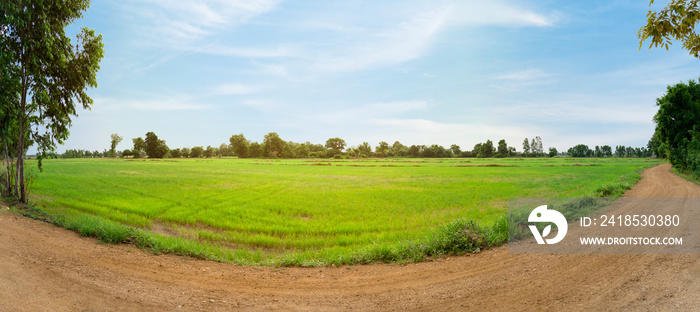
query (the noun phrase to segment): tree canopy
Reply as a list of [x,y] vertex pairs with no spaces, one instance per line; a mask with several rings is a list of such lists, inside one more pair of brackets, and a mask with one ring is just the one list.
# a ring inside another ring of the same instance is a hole
[[86,93],[88,88],[97,86],[97,73],[100,68],[99,64],[104,55],[102,37],[89,28],[82,28],[74,45],[64,31],[67,26],[82,17],[83,12],[89,7],[89,0],[58,1],[9,0],[0,2],[0,45],[3,81],[8,78],[7,83],[12,86],[7,94],[0,95],[13,99],[0,101],[3,111],[11,112],[9,116],[10,124],[16,124],[14,131],[5,135],[16,138],[17,178],[19,186],[18,195],[21,202],[27,202],[24,174],[24,155],[29,144],[36,144],[39,151],[39,168],[41,168],[41,156],[54,150],[57,144],[61,144],[67,139],[72,116],[77,116],[76,104],[88,109],[94,102]]
[[[671,0],[664,9],[657,11],[649,10],[647,16],[647,23],[638,30],[637,36],[640,40],[640,50],[646,40],[650,40],[649,48],[654,47],[665,47],[667,51],[673,40],[682,41],[683,48],[687,50],[696,58],[700,57],[700,37],[694,28],[700,19],[700,10],[697,0]],[[649,6],[654,4],[655,0],[650,0]]]

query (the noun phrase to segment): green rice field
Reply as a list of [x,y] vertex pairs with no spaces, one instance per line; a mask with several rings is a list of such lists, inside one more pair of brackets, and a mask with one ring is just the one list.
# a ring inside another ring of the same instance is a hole
[[[658,160],[644,159],[505,158],[501,159],[344,159],[321,160],[220,159],[197,159],[128,160],[122,159],[56,159],[44,161],[44,172],[36,174],[30,193],[31,202],[44,212],[67,223],[87,223],[73,227],[108,226],[138,232],[160,242],[144,244],[157,251],[191,254],[205,258],[248,264],[320,265],[395,260],[420,260],[425,258],[425,244],[458,220],[488,229],[503,218],[509,197],[554,197],[617,196],[636,182],[642,169],[658,164]],[[421,252],[404,255],[400,254],[421,244]],[[124,240],[138,241],[131,233]]]

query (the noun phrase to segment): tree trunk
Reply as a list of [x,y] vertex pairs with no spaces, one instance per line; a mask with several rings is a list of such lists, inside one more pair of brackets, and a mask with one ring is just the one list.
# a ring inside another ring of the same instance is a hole
[[24,175],[24,159],[25,149],[24,145],[25,135],[25,125],[24,125],[26,116],[25,114],[27,95],[28,85],[26,73],[26,54],[23,53],[22,58],[22,82],[21,99],[19,112],[19,129],[18,127],[19,135],[17,153],[17,162],[16,166],[17,174],[17,178],[15,182],[15,192],[17,192],[17,185],[19,182],[19,191],[17,194],[20,198],[21,203],[27,203]]
[[10,167],[10,159],[8,154],[7,139],[8,138],[3,138],[4,152],[4,158],[3,158],[6,165],[5,181],[7,196],[11,196],[12,194],[12,187],[10,181],[10,176],[12,173]]

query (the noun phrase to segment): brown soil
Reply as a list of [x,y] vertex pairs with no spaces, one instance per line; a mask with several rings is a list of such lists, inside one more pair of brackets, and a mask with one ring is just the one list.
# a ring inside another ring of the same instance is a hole
[[[505,246],[477,254],[406,265],[375,265],[328,268],[294,268],[250,267],[204,261],[169,255],[153,255],[127,245],[104,245],[66,230],[15,215],[2,208],[0,215],[0,311],[219,311],[242,310],[439,310],[501,310],[505,311],[538,310],[697,310],[700,305],[700,255],[511,255]],[[700,197],[700,187],[674,175],[667,164],[645,171],[642,181],[628,192],[628,196]]]

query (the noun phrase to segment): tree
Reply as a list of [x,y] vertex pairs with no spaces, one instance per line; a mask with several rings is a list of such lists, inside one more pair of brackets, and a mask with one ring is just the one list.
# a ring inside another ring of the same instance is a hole
[[210,146],[207,146],[206,150],[204,150],[204,157],[209,158],[213,157],[215,154],[215,149]]
[[479,151],[477,155],[478,158],[489,158],[493,157],[496,151],[495,146],[494,148],[493,143],[491,140],[487,140],[486,142],[480,145],[480,147]]
[[523,142],[523,156],[527,157],[530,153],[531,148],[529,142],[527,138],[525,138]]
[[132,139],[133,145],[132,153],[135,159],[136,158],[141,157],[145,149],[145,142],[142,137],[139,137]]
[[389,147],[388,143],[384,141],[380,141],[378,146],[375,149],[376,153],[377,153],[382,157],[384,157],[389,149]]
[[199,146],[195,146],[190,150],[189,157],[192,158],[198,158],[202,156],[204,152],[204,151],[203,147]]
[[659,139],[658,155],[662,155],[668,158],[672,165],[682,170],[686,170],[688,157],[700,152],[689,148],[693,141],[699,139],[694,134],[700,131],[700,84],[691,79],[688,83],[679,83],[675,85],[667,87],[666,94],[656,100],[656,104],[659,108],[653,119],[656,124],[655,135]]
[[145,136],[146,136],[145,143],[145,151],[149,158],[163,158],[169,150],[164,140],[160,140],[156,134],[152,132],[148,132]]
[[244,158],[248,156],[249,142],[242,133],[241,134],[233,135],[229,138],[230,145],[229,145],[234,154],[240,158]]
[[408,150],[407,154],[410,156],[415,157],[419,157],[421,151],[419,146],[415,145],[411,145]]
[[279,136],[276,132],[270,132],[264,136],[263,145],[262,143],[263,151],[263,156],[268,157],[276,158],[282,151],[284,147],[285,143]]
[[191,150],[188,148],[182,148],[180,153],[183,158],[192,157],[191,155],[190,157]]
[[589,151],[591,151],[587,145],[583,144],[579,144],[569,149],[567,153],[571,156],[574,157],[585,157],[589,156]]
[[331,153],[331,157],[337,154],[340,154],[342,151],[346,146],[346,142],[342,139],[341,139],[337,137],[333,138],[330,138],[326,141],[325,146],[325,148],[330,149]]
[[456,144],[452,144],[450,148],[451,151],[454,156],[457,157],[461,156],[461,154],[462,152],[460,147]]
[[550,147],[549,150],[549,157],[555,157],[558,153],[557,149],[553,147]]
[[262,153],[262,147],[258,142],[254,142],[250,144],[250,147],[248,152],[248,156],[254,158],[261,157]]
[[9,67],[10,81],[19,81],[19,101],[11,119],[17,121],[16,141],[17,173],[20,202],[27,203],[25,179],[24,156],[29,145],[25,139],[29,139],[30,144],[36,143],[39,152],[38,163],[40,170],[42,156],[54,150],[57,144],[62,144],[68,137],[72,117],[77,116],[76,103],[87,109],[94,103],[85,91],[89,88],[97,86],[96,75],[99,69],[99,64],[104,55],[101,35],[95,35],[94,30],[84,27],[77,36],[77,42],[74,46],[65,33],[65,28],[79,18],[89,6],[89,0],[65,1],[47,1],[43,2],[22,0],[0,2],[0,32],[3,67]]
[[505,140],[506,139],[502,139],[498,142],[498,146],[496,154],[497,157],[507,157],[509,154],[509,152],[507,144]]
[[531,151],[536,157],[539,156],[544,155],[544,150],[542,141],[540,137],[538,136],[536,136],[533,140],[534,144],[531,145]]
[[111,147],[110,151],[112,154],[112,156],[116,156],[116,149],[117,145],[121,142],[123,138],[117,134],[115,133],[113,134],[111,134],[111,141],[110,145]]
[[367,142],[363,142],[362,144],[358,146],[359,153],[362,155],[369,156],[373,155],[372,154],[372,150],[371,145]]
[[222,157],[231,156],[231,150],[227,144],[223,143],[222,143],[218,149],[218,156]]
[[403,157],[406,156],[407,151],[407,147],[402,144],[398,141],[395,141],[391,147],[391,153],[395,156]]
[[173,158],[180,158],[181,156],[181,150],[178,148],[170,150],[170,156]]
[[[640,40],[640,51],[646,39],[651,39],[649,47],[665,47],[667,51],[672,39],[682,41],[683,48],[689,51],[696,58],[700,57],[700,37],[695,30],[695,26],[700,20],[700,9],[697,0],[671,0],[664,9],[658,12],[650,10],[647,15],[647,23],[638,30],[637,36]],[[649,6],[653,5],[654,0],[650,0]]]

